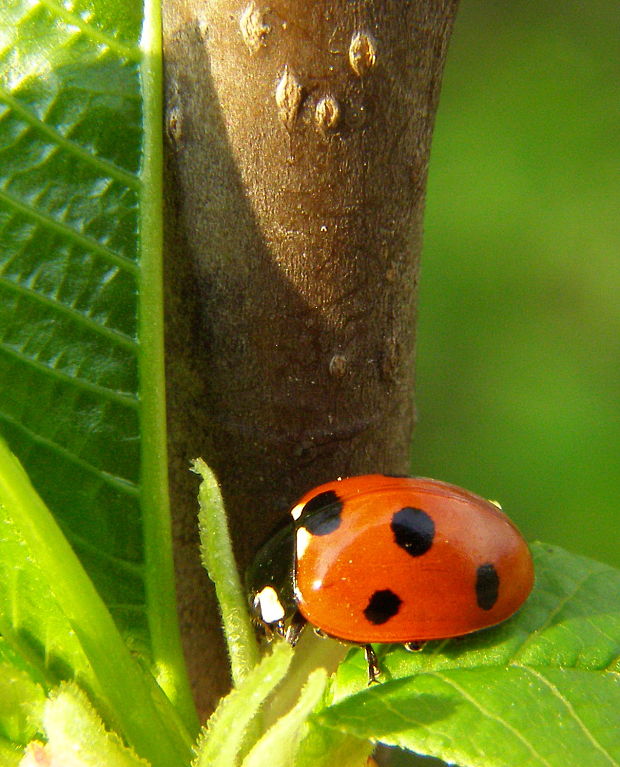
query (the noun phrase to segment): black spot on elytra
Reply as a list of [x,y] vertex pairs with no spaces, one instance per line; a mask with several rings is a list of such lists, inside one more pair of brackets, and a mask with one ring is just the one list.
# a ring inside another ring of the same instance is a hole
[[413,557],[422,556],[432,547],[435,531],[435,526],[431,517],[423,510],[411,507],[405,507],[393,514],[391,526],[396,544]]
[[299,520],[299,524],[306,528],[313,535],[322,536],[333,532],[340,526],[343,503],[335,491],[330,490],[319,494],[306,503],[302,510]]
[[385,623],[398,613],[402,601],[395,593],[388,589],[374,591],[367,606],[363,611],[366,618],[369,622],[376,625],[380,625]]
[[499,592],[499,577],[493,563],[485,563],[477,568],[476,575],[476,597],[478,606],[484,610],[491,610],[497,601]]

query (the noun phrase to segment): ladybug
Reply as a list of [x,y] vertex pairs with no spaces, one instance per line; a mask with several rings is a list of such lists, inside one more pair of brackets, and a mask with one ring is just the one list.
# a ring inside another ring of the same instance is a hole
[[292,520],[261,548],[247,576],[252,614],[270,635],[278,633],[294,645],[306,623],[312,624],[322,635],[365,646],[370,682],[375,681],[379,671],[371,643],[403,643],[410,649],[418,649],[426,640],[450,638],[467,634],[506,621],[525,601],[533,588],[534,574],[530,550],[517,528],[496,504],[455,485],[431,479],[374,474],[334,480],[304,494],[291,510]]

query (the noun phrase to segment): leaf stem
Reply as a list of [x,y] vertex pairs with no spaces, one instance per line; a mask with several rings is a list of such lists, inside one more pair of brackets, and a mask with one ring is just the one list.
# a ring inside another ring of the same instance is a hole
[[192,469],[202,477],[199,493],[199,522],[202,562],[215,586],[222,617],[223,627],[230,657],[232,678],[235,686],[239,685],[259,660],[259,652],[253,628],[248,613],[246,600],[237,569],[231,544],[225,512],[221,495],[215,476],[202,459],[196,459],[193,463]]
[[143,55],[141,72],[144,101],[144,150],[141,174],[142,179],[140,249],[140,298],[139,333],[141,352],[139,356],[141,441],[141,503],[144,523],[146,603],[155,673],[158,683],[176,707],[190,732],[198,732],[198,720],[192,698],[181,645],[177,616],[168,495],[163,327],[162,253],[163,247],[162,200],[162,152],[161,135],[162,105],[161,20],[158,0],[147,0],[144,5],[145,16],[141,44]]

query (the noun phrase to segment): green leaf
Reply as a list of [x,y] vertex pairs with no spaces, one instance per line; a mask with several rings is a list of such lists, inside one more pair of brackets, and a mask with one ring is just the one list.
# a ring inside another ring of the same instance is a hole
[[491,669],[456,669],[433,673],[423,673],[411,679],[397,680],[352,697],[319,716],[319,721],[360,737],[368,737],[390,745],[396,745],[462,765],[490,766],[537,765],[579,766],[585,764],[606,767],[620,764],[618,729],[620,722],[620,680],[612,673],[598,680],[585,671],[510,667],[501,672]]
[[23,756],[23,748],[18,746],[11,742],[9,742],[0,737],[0,764],[3,767],[19,767]]
[[45,692],[40,685],[36,684],[26,672],[6,662],[0,662],[0,735],[4,737],[9,741],[18,744],[25,744],[35,736],[39,729],[45,696]]
[[501,625],[465,639],[428,644],[423,652],[408,656],[400,647],[380,656],[387,682],[363,690],[365,669],[357,652],[341,667],[335,697],[338,702],[317,715],[317,723],[360,737],[399,746],[459,764],[480,767],[512,767],[516,764],[567,767],[620,765],[620,572],[608,566],[541,544],[533,547],[537,577],[535,589],[527,604],[514,618]]
[[124,745],[117,734],[106,730],[102,722],[84,694],[77,686],[65,684],[51,696],[45,705],[43,713],[43,728],[47,744],[35,743],[31,744],[22,763],[22,767],[36,767],[42,764],[76,767],[143,767],[149,764],[138,757]]
[[292,709],[279,719],[255,744],[242,763],[242,767],[289,767],[293,764],[302,734],[302,729],[309,715],[318,704],[323,694],[327,681],[327,675],[324,669],[317,669],[310,674],[297,702]]
[[374,743],[367,739],[360,739],[328,727],[319,726],[316,722],[311,719],[308,722],[308,731],[301,743],[295,759],[295,767],[332,767],[336,765],[340,767],[367,767],[367,761],[375,747]]
[[[40,667],[37,659],[30,660],[25,655],[10,644],[6,637],[0,635],[0,664],[13,668],[17,672],[24,672],[31,681],[43,689],[47,688],[47,682],[45,673]],[[7,622],[4,622],[5,627]]]
[[162,325],[161,256],[161,63],[159,2],[128,3],[123,0],[76,0],[69,5],[58,0],[6,0],[0,4],[0,430],[24,464],[34,484],[60,524],[134,651],[141,653],[191,729],[197,727],[178,636],[167,501]]
[[[50,513],[32,487],[21,465],[0,440],[0,630],[3,640],[0,646],[6,664],[18,668],[32,680],[30,701],[34,707],[39,699],[38,681],[48,690],[62,679],[76,679],[91,696],[107,723],[115,727],[140,754],[148,758],[154,766],[173,767],[187,762],[190,748],[186,733],[176,721],[175,710],[147,671],[132,657],[108,611]],[[0,723],[5,734],[13,726],[11,712],[0,711]],[[26,693],[26,683],[21,681],[22,695]]]
[[236,689],[223,699],[203,730],[198,745],[194,767],[236,767],[239,763],[241,753],[249,735],[251,725],[264,702],[284,677],[289,667],[292,657],[292,650],[286,642],[275,643],[272,652],[264,657],[261,661]]

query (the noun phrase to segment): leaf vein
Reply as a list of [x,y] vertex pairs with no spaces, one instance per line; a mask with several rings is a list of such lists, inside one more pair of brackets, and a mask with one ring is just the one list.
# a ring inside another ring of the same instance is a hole
[[86,164],[103,172],[105,176],[116,180],[131,188],[138,190],[141,188],[141,182],[139,178],[108,160],[100,158],[88,152],[80,145],[72,140],[67,138],[54,128],[50,126],[26,108],[4,88],[0,86],[0,98],[24,121],[44,135],[58,146],[79,158]]
[[122,558],[108,551],[104,551],[71,529],[63,527],[63,531],[75,550],[78,551],[88,552],[90,559],[97,559],[110,565],[116,569],[144,581],[144,570],[142,565]]
[[10,425],[17,430],[26,434],[31,441],[56,453],[83,470],[99,478],[103,483],[113,487],[118,491],[130,496],[139,497],[140,489],[138,485],[130,480],[114,475],[91,464],[52,440],[43,436],[28,428],[24,424],[5,413],[0,412],[0,420]]
[[592,745],[609,760],[610,764],[618,767],[618,763],[598,741],[594,737],[575,710],[571,703],[557,687],[557,686],[531,667],[519,666],[526,672],[537,678],[540,682],[548,688],[551,692],[565,707],[569,714],[578,725]]
[[[381,698],[381,703],[389,713],[400,719],[410,727],[413,726],[421,730],[432,733],[432,729],[429,725],[422,722],[409,715],[405,716],[403,712],[391,705],[385,698]],[[404,748],[411,748],[412,744],[409,740],[404,739],[395,734],[394,737],[394,745],[399,745]],[[453,738],[446,734],[442,735],[448,740],[453,741]],[[361,722],[367,722],[363,714],[359,718]],[[480,753],[475,743],[473,745],[477,753]],[[376,738],[376,742],[381,742],[381,736]]]
[[620,671],[612,668],[614,666],[620,661],[620,655],[618,655],[613,657],[607,665],[607,666],[600,670],[603,672],[612,673],[620,673]]
[[70,375],[59,369],[37,360],[18,350],[11,347],[0,341],[0,352],[5,354],[30,367],[50,377],[74,387],[78,390],[86,391],[103,399],[134,409],[138,408],[138,401],[135,395],[117,391],[79,377]]
[[52,0],[39,0],[40,4],[46,7],[49,11],[68,24],[77,27],[90,39],[94,42],[104,45],[120,56],[133,61],[140,61],[142,56],[139,47],[133,48],[120,43],[109,36],[99,31],[87,23],[78,15],[67,10]]
[[48,215],[35,210],[29,205],[19,200],[3,190],[0,193],[0,199],[16,211],[33,219],[46,228],[59,234],[66,239],[74,242],[78,245],[103,257],[113,264],[132,274],[138,274],[138,265],[128,258],[117,254],[90,238],[80,233],[70,226]]
[[514,662],[528,645],[546,629],[550,626],[555,617],[563,610],[567,603],[574,598],[585,585],[596,573],[588,572],[575,584],[573,589],[568,592],[563,599],[559,600],[554,609],[550,611],[543,623],[536,629],[529,634],[524,640],[514,651],[510,658],[507,659],[505,665],[519,665]]
[[457,691],[461,695],[485,717],[500,724],[525,746],[531,754],[543,764],[549,767],[553,767],[534,747],[519,731],[508,722],[497,714],[489,711],[477,700],[459,685],[439,672],[425,672],[439,679]]
[[7,278],[0,271],[0,284],[6,289],[27,297],[32,300],[72,319],[86,328],[104,336],[116,344],[135,353],[139,344],[128,335],[120,331],[101,324],[87,315],[60,301],[49,297],[39,292]]

